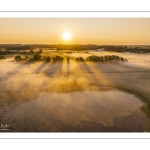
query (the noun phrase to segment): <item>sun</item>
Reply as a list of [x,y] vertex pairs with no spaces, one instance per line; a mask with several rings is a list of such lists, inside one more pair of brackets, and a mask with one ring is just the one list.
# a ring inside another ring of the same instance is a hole
[[69,32],[65,32],[65,34],[64,32],[62,36],[64,40],[70,40],[71,38],[71,34]]

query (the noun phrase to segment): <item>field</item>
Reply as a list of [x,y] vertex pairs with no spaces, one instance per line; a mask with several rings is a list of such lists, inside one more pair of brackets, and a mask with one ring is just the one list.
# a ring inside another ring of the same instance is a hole
[[[5,60],[0,60],[0,118],[0,122],[4,124],[11,124],[11,131],[52,131],[56,132],[61,131],[81,131],[79,130],[73,130],[70,124],[75,124],[80,121],[84,121],[86,114],[83,114],[84,119],[77,112],[80,106],[77,100],[75,100],[71,97],[80,97],[81,100],[83,96],[78,93],[83,92],[86,96],[90,97],[86,91],[109,91],[116,90],[131,94],[140,99],[139,104],[143,109],[148,119],[149,112],[146,108],[150,101],[150,54],[120,53],[104,51],[98,52],[89,52],[87,53],[83,51],[70,53],[65,53],[68,51],[43,50],[42,57],[48,56],[53,57],[57,55],[65,59],[61,62],[50,62],[48,63],[44,61],[12,61],[16,55],[7,55]],[[128,59],[128,62],[109,62],[103,63],[83,61],[85,62],[77,62],[75,58],[80,57],[86,58],[92,55],[100,56],[109,55],[116,55]],[[129,113],[126,110],[118,115],[117,114],[99,123],[109,126],[113,126],[113,120],[115,116],[125,116]],[[95,113],[98,112],[98,107],[96,112],[93,108],[93,115],[89,114],[89,120],[93,121],[97,120]],[[148,121],[146,131],[149,131],[150,121]],[[34,100],[37,99],[36,107],[34,107]],[[57,125],[61,122],[62,129],[59,126],[53,127]],[[67,113],[66,111],[71,112],[69,118]],[[48,119],[52,119],[52,121],[47,124]],[[118,131],[109,129],[105,131]],[[57,108],[63,108],[62,112]],[[50,96],[49,101],[45,98]],[[71,104],[70,99],[75,102]],[[24,53],[21,57],[26,57]],[[67,57],[71,59],[67,62]],[[105,115],[108,117],[111,113],[107,112],[109,115]],[[95,101],[94,96],[91,100]],[[105,113],[99,112],[104,116]],[[91,105],[89,108],[94,107],[96,107]],[[51,100],[55,98],[55,102]],[[64,103],[60,101],[64,99]],[[84,111],[88,113],[88,109]],[[55,113],[59,111],[59,115]],[[38,121],[34,118],[39,118]],[[45,123],[44,127],[41,125]],[[113,94],[109,96],[113,97]],[[76,107],[72,106],[76,104]],[[40,106],[42,110],[39,110]],[[62,117],[59,117],[60,113]],[[118,130],[119,131],[125,131],[123,130]],[[85,107],[89,107],[85,105]],[[118,108],[122,106],[118,106]]]

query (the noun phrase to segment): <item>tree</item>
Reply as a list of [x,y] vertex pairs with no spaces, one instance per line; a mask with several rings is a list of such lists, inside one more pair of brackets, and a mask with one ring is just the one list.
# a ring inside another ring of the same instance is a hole
[[32,48],[30,51],[30,53],[32,53],[33,55],[34,52]]
[[41,50],[40,48],[39,53],[42,53],[42,49]]
[[147,107],[150,111],[150,102],[147,102]]
[[25,55],[25,59],[28,59],[30,57],[26,56]]
[[0,59],[7,59],[3,56],[0,56]]
[[121,61],[124,61],[124,58],[121,57]]
[[52,59],[48,56],[45,61],[48,62],[52,61],[50,60]]
[[0,55],[4,54],[3,53],[3,52],[0,48]]
[[33,60],[37,61],[41,60],[41,55],[40,54],[36,54],[33,56]]
[[17,55],[17,57],[16,55],[14,59],[17,61],[20,61],[22,59],[20,55]]
[[56,57],[53,57],[53,61],[63,61],[63,57],[58,56],[54,56]]
[[75,61],[83,62],[85,60],[81,57],[79,57],[75,59],[77,60]]

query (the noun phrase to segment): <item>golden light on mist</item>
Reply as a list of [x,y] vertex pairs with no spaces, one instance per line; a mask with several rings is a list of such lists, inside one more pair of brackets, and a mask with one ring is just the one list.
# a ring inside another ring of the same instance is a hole
[[63,38],[63,39],[67,41],[71,39],[71,34],[69,32],[65,32],[65,34],[64,32],[62,36]]

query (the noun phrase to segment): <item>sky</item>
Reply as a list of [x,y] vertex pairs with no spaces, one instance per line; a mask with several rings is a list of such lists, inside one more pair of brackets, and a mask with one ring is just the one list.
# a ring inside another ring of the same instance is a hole
[[[134,45],[136,44],[141,45],[145,45],[150,44],[150,18],[0,18],[0,44],[109,44],[116,45],[114,44],[125,45],[123,44],[130,45]],[[67,41],[62,38],[63,32],[69,32],[71,35],[71,39]]]

